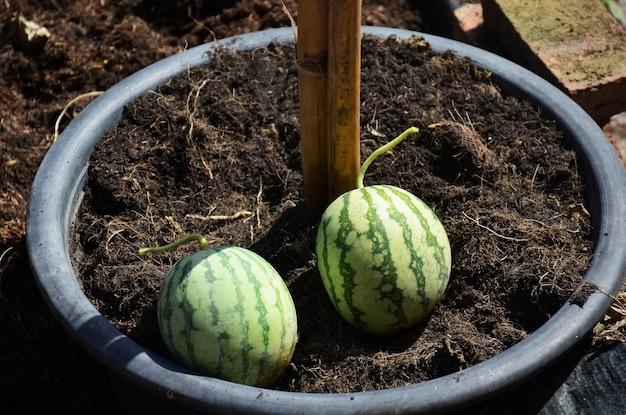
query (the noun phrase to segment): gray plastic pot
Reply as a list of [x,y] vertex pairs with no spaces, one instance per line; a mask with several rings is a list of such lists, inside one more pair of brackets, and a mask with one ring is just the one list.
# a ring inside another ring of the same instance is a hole
[[451,50],[493,74],[493,79],[509,93],[529,99],[554,118],[577,153],[584,172],[586,195],[595,233],[595,248],[593,262],[584,279],[599,286],[599,291],[590,295],[583,307],[567,303],[547,322],[528,338],[493,358],[463,371],[422,383],[394,389],[348,394],[314,394],[294,393],[243,386],[195,374],[137,344],[111,325],[88,300],[81,289],[70,260],[70,226],[81,200],[81,191],[86,179],[88,161],[96,142],[119,121],[124,106],[138,97],[191,67],[206,64],[217,47],[229,47],[240,50],[249,50],[266,46],[270,42],[289,43],[293,41],[291,29],[277,29],[240,36],[197,47],[155,63],[117,84],[83,110],[66,129],[46,155],[35,177],[30,198],[27,226],[27,244],[32,268],[44,297],[65,329],[117,377],[133,387],[130,397],[147,390],[149,395],[198,412],[241,414],[331,414],[436,413],[463,408],[495,395],[532,377],[562,356],[600,320],[620,286],[626,271],[626,174],[613,150],[596,124],[578,106],[559,90],[523,68],[485,51],[450,40],[403,30],[366,27],[363,32],[383,38],[393,35],[404,38],[416,35],[423,36],[437,53]]

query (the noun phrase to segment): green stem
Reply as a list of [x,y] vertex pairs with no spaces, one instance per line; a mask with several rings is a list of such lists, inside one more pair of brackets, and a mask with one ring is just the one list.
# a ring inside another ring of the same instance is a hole
[[357,188],[360,189],[364,187],[363,181],[366,172],[369,167],[376,158],[392,149],[411,135],[419,132],[419,129],[415,127],[411,127],[405,131],[393,140],[374,151],[365,161],[361,167],[357,179]]
[[143,256],[154,253],[160,253],[169,251],[174,249],[182,245],[186,244],[190,242],[197,241],[199,244],[200,249],[206,249],[209,247],[209,243],[203,235],[199,234],[190,234],[176,241],[166,245],[158,247],[139,248],[139,255]]

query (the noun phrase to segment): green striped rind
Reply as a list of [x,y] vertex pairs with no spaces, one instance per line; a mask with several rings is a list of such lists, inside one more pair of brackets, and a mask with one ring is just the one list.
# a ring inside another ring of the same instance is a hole
[[451,255],[449,242],[444,227],[431,209],[414,195],[394,186],[378,185],[354,190],[346,193],[333,202],[324,213],[317,235],[316,246],[318,265],[323,282],[331,300],[340,314],[355,327],[374,334],[390,334],[410,327],[426,316],[442,297],[448,282],[451,268]]
[[158,307],[158,320],[163,339],[170,352],[185,365],[196,368],[212,376],[239,383],[258,386],[267,386],[276,380],[290,361],[297,341],[297,320],[294,304],[285,283],[273,267],[258,255],[243,248],[228,247],[200,251],[179,261],[168,273],[162,285]]

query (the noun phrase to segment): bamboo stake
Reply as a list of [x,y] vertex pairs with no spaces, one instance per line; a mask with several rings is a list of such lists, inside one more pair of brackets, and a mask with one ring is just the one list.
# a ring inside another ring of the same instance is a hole
[[360,95],[361,21],[361,0],[329,0],[329,7],[328,96],[328,121],[329,181],[330,201],[334,199],[343,193],[356,188],[356,183],[360,165],[360,121],[359,117]]
[[298,0],[298,28],[297,55],[299,79],[299,87],[302,161],[304,184],[304,196],[307,203],[311,208],[324,209],[328,203],[328,194],[327,109],[328,15],[328,0]]

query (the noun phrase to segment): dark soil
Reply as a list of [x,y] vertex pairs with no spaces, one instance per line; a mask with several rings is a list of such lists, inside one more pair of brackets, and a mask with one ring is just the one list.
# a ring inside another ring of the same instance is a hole
[[[24,222],[29,189],[38,164],[52,142],[55,122],[66,104],[72,99],[84,93],[106,89],[133,72],[157,60],[213,37],[204,29],[227,5],[228,1],[168,0],[161,1],[139,0],[57,0],[53,1],[9,0],[0,2],[0,326],[4,328],[0,341],[0,410],[18,414],[83,413],[118,413],[119,409],[104,370],[65,334],[47,308],[30,273],[24,245]],[[229,26],[220,29],[219,36],[227,36],[259,28],[277,27],[286,24],[283,16],[274,9],[251,14],[248,1],[240,1],[241,12],[230,11]],[[48,28],[52,36],[42,49],[26,50],[15,40],[13,23],[19,14]],[[389,20],[401,27],[422,28],[418,12],[398,14],[408,6],[387,7],[383,10]],[[90,99],[83,99],[70,108],[60,126],[62,131],[68,122]],[[408,1],[372,1],[365,4],[407,5]]]
[[[76,225],[76,260],[85,290],[106,317],[140,343],[167,356],[158,333],[155,306],[162,277],[175,261],[195,248],[189,247],[143,260],[136,254],[138,247],[162,244],[188,233],[205,233],[212,244],[246,246],[268,259],[285,279],[297,305],[300,338],[293,360],[297,370],[285,374],[275,387],[288,390],[325,392],[372,390],[404,385],[448,374],[489,358],[520,341],[546,321],[575,292],[591,259],[590,218],[583,204],[582,190],[575,154],[561,143],[561,134],[553,123],[528,103],[506,96],[462,59],[434,55],[420,39],[409,43],[366,41],[363,47],[362,128],[362,153],[363,157],[409,126],[416,125],[423,131],[371,166],[366,182],[394,184],[414,193],[434,209],[448,230],[453,252],[453,273],[444,299],[427,320],[413,330],[387,338],[374,338],[358,332],[339,318],[326,295],[315,266],[313,237],[320,216],[308,212],[302,202],[297,110],[297,81],[293,47],[273,47],[248,53],[219,55],[209,68],[191,71],[128,107],[120,124],[99,143],[91,161],[86,197]],[[235,214],[244,210],[254,214],[230,220],[214,220],[210,216]],[[590,291],[586,288],[576,296],[578,302]]]
[[[236,30],[247,32],[260,30],[273,26],[277,21],[283,26],[290,26],[290,21],[287,15],[283,12],[280,0],[267,0],[263,1],[243,0],[235,7],[226,9],[218,15],[205,19],[203,28],[197,31],[204,36],[213,36],[222,37]],[[371,0],[363,2],[362,24],[370,25],[396,27],[420,31],[424,28],[420,15],[416,10],[415,1],[409,0]],[[294,18],[297,18],[297,0],[284,0],[283,2]],[[241,27],[242,20],[245,25]]]

